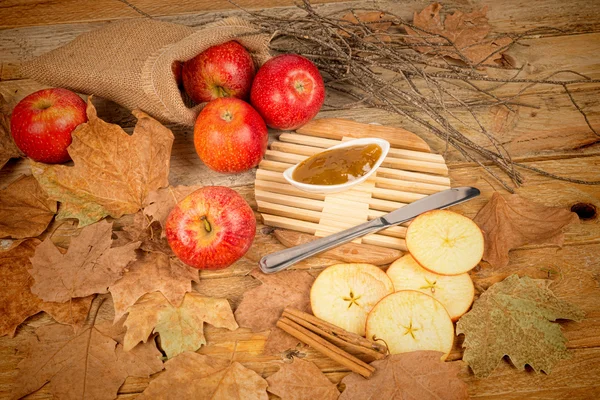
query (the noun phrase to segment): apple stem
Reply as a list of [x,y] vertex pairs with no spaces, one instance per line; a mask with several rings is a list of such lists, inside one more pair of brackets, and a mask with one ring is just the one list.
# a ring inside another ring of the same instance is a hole
[[204,222],[204,228],[207,232],[211,232],[212,230],[212,228],[210,223],[207,219],[206,216],[202,216],[200,219]]

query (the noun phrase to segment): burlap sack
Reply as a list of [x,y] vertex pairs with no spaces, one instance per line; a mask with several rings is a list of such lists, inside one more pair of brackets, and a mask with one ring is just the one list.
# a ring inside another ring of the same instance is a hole
[[268,46],[269,36],[260,34],[242,35],[257,32],[250,23],[240,18],[228,18],[197,29],[181,25],[145,19],[112,23],[102,28],[81,35],[68,44],[45,54],[25,64],[22,68],[22,73],[29,78],[48,85],[67,88],[77,92],[97,95],[113,101],[131,110],[139,108],[162,122],[169,122],[192,126],[203,104],[190,108],[185,103],[172,71],[172,62],[177,61],[187,61],[209,47],[235,39],[249,51],[258,67],[269,58]]

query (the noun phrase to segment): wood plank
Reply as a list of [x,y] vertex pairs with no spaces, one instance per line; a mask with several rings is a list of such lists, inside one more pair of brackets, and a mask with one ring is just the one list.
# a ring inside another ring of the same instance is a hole
[[[143,18],[145,16],[123,2],[108,0],[99,0],[87,3],[83,8],[78,0],[64,0],[56,2],[49,2],[37,0],[5,0],[0,5],[0,29],[19,26],[49,25],[80,22],[103,21],[117,19]],[[188,14],[223,11],[236,9],[235,4],[225,1],[195,0],[180,0],[176,2],[164,2],[156,0],[139,0],[132,3],[138,10],[152,17],[171,16],[182,14]],[[240,0],[234,3],[245,9],[260,9],[289,6],[293,6],[294,2],[290,0]],[[318,4],[344,0],[314,0],[313,3]]]

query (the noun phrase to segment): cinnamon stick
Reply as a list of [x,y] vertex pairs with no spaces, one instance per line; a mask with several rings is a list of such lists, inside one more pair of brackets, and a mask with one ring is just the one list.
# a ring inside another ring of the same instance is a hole
[[359,335],[349,332],[307,313],[291,308],[286,308],[282,315],[299,324],[320,336],[324,337],[331,342],[339,346],[344,346],[352,351],[364,354],[376,360],[385,358],[387,350],[382,344],[372,342]]
[[359,359],[342,350],[321,337],[286,317],[282,317],[276,322],[278,327],[299,340],[309,345],[318,351],[356,373],[366,378],[370,377],[375,370],[375,368],[365,363]]
[[[327,323],[311,315],[309,316],[315,318],[318,322],[314,324],[305,317],[301,317],[286,310],[285,309],[281,317],[286,317],[316,334],[326,339],[337,346],[342,346],[355,353],[363,354],[371,358],[371,361],[385,359],[385,347],[380,345],[372,346],[374,344],[361,336],[355,335],[340,328],[334,327],[341,332],[336,332],[330,329],[326,326],[320,326],[319,322],[327,324]],[[384,348],[381,352],[373,349],[380,347]],[[301,314],[302,311],[293,310]]]

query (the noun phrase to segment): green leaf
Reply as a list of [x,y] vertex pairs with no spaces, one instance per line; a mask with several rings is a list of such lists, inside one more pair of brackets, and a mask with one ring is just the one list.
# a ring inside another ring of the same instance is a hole
[[463,358],[473,370],[477,377],[488,376],[497,366],[506,354],[515,366],[522,370],[526,364],[530,366],[536,371],[550,372],[555,363],[568,357],[565,338],[558,323],[552,322],[561,319],[579,321],[584,318],[584,312],[576,306],[557,298],[548,288],[550,281],[532,279],[528,277],[520,278],[515,274],[492,286],[474,303],[472,310],[459,319],[456,329],[457,334],[465,334],[463,346],[465,350]]

